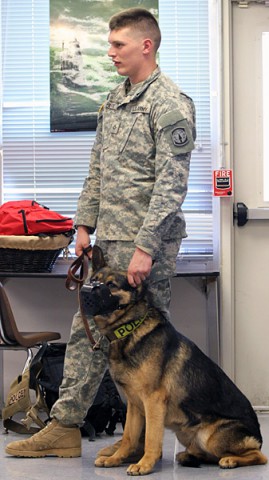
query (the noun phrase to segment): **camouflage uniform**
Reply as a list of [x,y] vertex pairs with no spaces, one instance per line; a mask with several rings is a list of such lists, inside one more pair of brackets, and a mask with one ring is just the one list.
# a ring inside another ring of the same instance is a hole
[[[182,239],[186,236],[185,222],[181,207],[186,195],[191,152],[194,147],[195,131],[195,115],[193,101],[180,91],[176,85],[157,68],[147,80],[132,87],[128,79],[110,93],[99,114],[96,138],[91,155],[90,170],[79,199],[75,221],[77,225],[86,225],[97,234],[96,243],[102,247],[107,261],[112,267],[126,269],[137,246],[152,256],[154,263],[148,280],[151,302],[169,318],[170,288],[170,279],[174,272],[177,253]],[[101,350],[92,352],[79,311],[74,317],[65,360],[64,378],[60,391],[60,397],[52,409],[51,415],[66,424],[81,424],[85,415],[95,396],[107,364],[108,343],[105,338],[101,343]],[[93,335],[99,336],[93,320],[88,318]]]

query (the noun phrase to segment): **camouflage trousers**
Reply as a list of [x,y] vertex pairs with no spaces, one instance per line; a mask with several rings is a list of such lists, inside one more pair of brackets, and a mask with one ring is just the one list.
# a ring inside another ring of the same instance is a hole
[[[72,324],[70,338],[68,342],[65,356],[63,380],[60,389],[59,398],[52,408],[50,416],[67,425],[82,425],[87,412],[93,402],[107,366],[109,343],[106,338],[102,338],[99,350],[93,350],[88,339],[80,312],[79,310],[74,316]],[[150,294],[150,302],[157,308],[169,319],[169,309],[171,294],[170,278],[175,271],[175,264],[180,242],[165,242],[159,254],[154,263],[148,282],[148,290]],[[132,242],[113,241],[100,241],[95,242],[102,248],[107,262],[113,269],[127,269],[135,248]],[[89,326],[96,341],[100,338],[99,332],[92,318],[88,317]]]

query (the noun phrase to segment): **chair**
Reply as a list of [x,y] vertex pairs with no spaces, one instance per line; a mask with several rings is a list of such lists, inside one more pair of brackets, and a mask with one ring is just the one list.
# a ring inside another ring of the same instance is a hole
[[11,306],[3,285],[0,281],[0,350],[25,350],[27,353],[27,358],[22,372],[29,366],[33,356],[32,348],[39,348],[43,344],[51,341],[60,339],[61,337],[60,333],[47,331],[39,332],[22,332],[18,330]]

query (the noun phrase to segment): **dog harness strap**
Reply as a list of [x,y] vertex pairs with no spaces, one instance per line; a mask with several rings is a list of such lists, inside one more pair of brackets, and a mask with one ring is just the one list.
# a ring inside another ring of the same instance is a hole
[[6,433],[7,432],[10,430],[17,433],[22,434],[34,434],[40,431],[40,429],[36,427],[30,427],[29,429],[19,423],[10,418],[3,420],[3,425],[5,429]]

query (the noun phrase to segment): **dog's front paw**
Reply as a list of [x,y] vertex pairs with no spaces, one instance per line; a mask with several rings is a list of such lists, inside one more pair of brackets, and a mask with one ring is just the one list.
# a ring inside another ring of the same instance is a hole
[[153,469],[154,465],[140,462],[139,463],[130,465],[127,470],[127,474],[131,476],[145,475],[151,473]]
[[97,452],[96,457],[100,457],[103,456],[107,457],[111,456],[120,448],[122,441],[122,439],[113,444],[103,448]]
[[235,458],[236,457],[224,457],[219,460],[219,466],[224,469],[229,469],[238,467],[237,466],[237,462]]
[[109,457],[105,456],[100,456],[96,458],[95,462],[95,466],[98,467],[107,467],[107,468],[119,466],[121,463],[120,459],[113,458],[113,456]]

